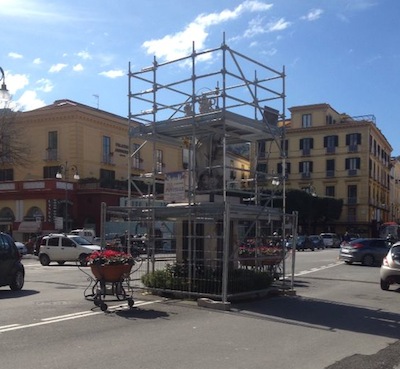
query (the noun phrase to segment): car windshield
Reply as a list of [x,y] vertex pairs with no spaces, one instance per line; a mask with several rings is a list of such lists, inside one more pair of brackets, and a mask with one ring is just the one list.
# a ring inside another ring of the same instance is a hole
[[93,243],[82,237],[78,236],[73,236],[75,237],[69,237],[72,239],[78,244],[81,245],[93,245]]

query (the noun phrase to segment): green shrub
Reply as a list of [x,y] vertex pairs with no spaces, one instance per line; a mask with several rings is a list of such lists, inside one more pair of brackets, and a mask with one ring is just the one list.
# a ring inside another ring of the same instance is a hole
[[[187,263],[176,264],[168,264],[164,270],[158,270],[142,276],[141,280],[144,285],[149,288],[174,290],[179,291],[189,291],[207,294],[218,294],[222,293],[222,271],[218,269],[213,269],[208,267],[198,268],[193,268],[192,273],[192,279],[189,278],[189,268]],[[271,284],[273,280],[270,275],[266,272],[248,269],[234,269],[229,271],[228,284],[228,294],[246,292],[268,288]]]

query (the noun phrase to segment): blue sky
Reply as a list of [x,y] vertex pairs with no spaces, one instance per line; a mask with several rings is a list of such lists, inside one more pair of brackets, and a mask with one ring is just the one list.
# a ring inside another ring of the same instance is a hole
[[69,99],[126,117],[128,113],[128,62],[134,71],[150,65],[155,55],[158,61],[172,60],[191,53],[193,41],[197,51],[221,46],[224,34],[229,47],[277,70],[286,68],[286,107],[327,102],[337,111],[351,116],[374,115],[378,126],[393,147],[393,155],[400,155],[400,131],[395,122],[400,118],[399,88],[400,84],[400,28],[398,24],[400,13],[400,2],[396,0],[150,0],[143,1],[125,0],[85,0],[79,1],[47,0],[0,0],[0,28],[1,32],[0,65],[6,73],[6,84],[13,97],[13,102],[19,110],[31,110],[51,103],[58,99]]

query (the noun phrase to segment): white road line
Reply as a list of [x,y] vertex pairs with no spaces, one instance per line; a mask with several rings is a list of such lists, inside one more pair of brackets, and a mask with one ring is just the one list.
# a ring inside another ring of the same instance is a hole
[[[39,322],[21,325],[22,324],[12,324],[4,326],[0,326],[0,334],[3,333],[17,330],[30,328],[39,326],[61,322],[63,321],[76,319],[105,313],[102,311],[91,311],[85,311],[58,316],[46,318],[44,318]],[[143,301],[139,301],[135,301],[134,307],[143,306],[160,302],[163,300]],[[123,310],[129,308],[127,303],[123,304],[109,307],[108,311],[114,311]]]
[[309,270],[301,271],[295,274],[294,276],[299,276],[308,274],[323,270],[338,266],[343,264],[343,262],[334,262],[336,263],[332,263],[325,266],[322,266],[317,268],[313,268]]

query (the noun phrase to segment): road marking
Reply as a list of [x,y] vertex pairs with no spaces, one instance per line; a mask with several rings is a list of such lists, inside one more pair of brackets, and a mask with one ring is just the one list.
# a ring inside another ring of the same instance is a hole
[[298,276],[304,275],[327,269],[338,266],[344,264],[343,262],[335,262],[330,264],[316,268],[313,268],[309,270],[300,271],[300,272],[294,274],[295,277]]
[[[35,327],[50,324],[56,323],[64,321],[76,319],[92,316],[105,313],[102,311],[95,311],[91,310],[89,311],[85,311],[68,314],[54,317],[44,318],[39,322],[27,324],[12,324],[4,326],[0,326],[0,333],[2,333]],[[122,311],[120,310],[131,309],[127,303],[114,306],[110,306],[108,309],[109,312]],[[140,301],[135,301],[134,307],[143,306],[156,303],[162,302],[162,300],[146,301]]]

